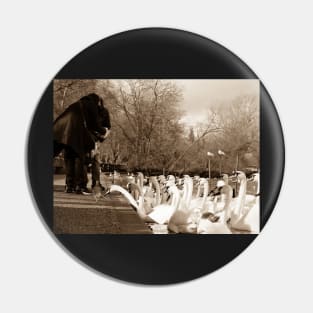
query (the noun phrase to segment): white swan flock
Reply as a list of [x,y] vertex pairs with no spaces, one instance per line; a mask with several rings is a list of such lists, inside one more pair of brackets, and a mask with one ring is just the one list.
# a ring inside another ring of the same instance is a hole
[[233,198],[233,189],[228,183],[228,177],[225,173],[222,180],[217,181],[217,187],[219,191],[219,195],[212,195],[209,191],[209,180],[198,176],[193,178],[187,175],[182,179],[177,182],[174,176],[170,175],[166,178],[162,175],[158,177],[150,177],[145,185],[144,182],[144,176],[139,172],[135,180],[134,176],[130,178],[126,189],[118,185],[113,184],[105,195],[114,192],[120,192],[128,201],[138,214],[140,218],[146,222],[162,225],[166,225],[169,232],[180,233],[217,234],[250,233],[259,233],[260,218],[259,173],[253,177],[257,184],[257,190],[256,195],[248,195],[246,191],[247,189],[247,179],[244,172],[237,171],[237,181],[239,185],[238,197]]

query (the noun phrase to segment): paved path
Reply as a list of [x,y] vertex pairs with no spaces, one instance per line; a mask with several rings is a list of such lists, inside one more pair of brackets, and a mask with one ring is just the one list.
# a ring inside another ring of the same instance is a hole
[[134,210],[120,193],[112,193],[101,199],[96,202],[93,195],[86,195],[68,194],[64,192],[63,177],[55,177],[54,186],[54,232],[58,234],[151,234],[152,232],[148,226],[142,221]]

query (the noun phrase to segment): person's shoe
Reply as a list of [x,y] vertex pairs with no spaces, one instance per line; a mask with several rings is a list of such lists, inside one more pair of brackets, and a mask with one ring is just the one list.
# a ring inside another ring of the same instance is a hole
[[75,190],[71,187],[67,187],[66,185],[65,192],[68,193],[73,193],[74,191]]
[[86,187],[84,187],[80,189],[82,194],[86,195],[90,195],[93,193]]
[[82,189],[80,188],[76,188],[75,193],[78,194],[83,194],[82,191]]

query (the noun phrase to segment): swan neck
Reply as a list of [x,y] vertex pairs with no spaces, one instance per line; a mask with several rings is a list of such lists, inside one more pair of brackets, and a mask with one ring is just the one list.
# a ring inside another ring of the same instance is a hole
[[246,191],[246,179],[245,177],[241,179],[239,191],[238,195],[237,206],[236,210],[238,215],[240,215],[243,211],[245,201]]
[[203,195],[202,204],[201,208],[204,209],[206,200],[208,195],[209,189],[208,183],[207,180],[204,184],[203,189]]

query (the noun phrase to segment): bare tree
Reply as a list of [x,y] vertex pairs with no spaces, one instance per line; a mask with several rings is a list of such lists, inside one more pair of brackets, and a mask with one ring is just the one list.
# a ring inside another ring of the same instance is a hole
[[216,114],[212,112],[210,113],[208,123],[204,125],[203,124],[199,124],[197,133],[195,137],[189,144],[185,145],[184,149],[180,152],[179,156],[175,158],[176,159],[170,161],[169,170],[172,170],[177,163],[186,156],[187,153],[191,151],[196,146],[199,150],[199,146],[202,142],[202,146],[205,141],[204,139],[210,134],[216,133],[220,131],[220,127],[217,126],[216,121]]
[[[228,156],[225,161],[228,170],[236,168],[236,159],[239,160],[245,161],[245,158],[240,158],[248,153],[253,155],[253,159],[248,162],[254,162],[257,166],[259,163],[259,105],[257,96],[247,95],[243,95],[236,98],[230,103],[217,104],[213,109],[217,116],[217,123],[222,131],[217,134],[215,139],[219,142],[219,146],[225,151]],[[244,162],[243,161],[242,166],[249,165]]]
[[140,167],[147,168],[153,166],[162,166],[162,154],[168,161],[168,156],[173,150],[169,144],[175,140],[175,132],[180,132],[179,120],[181,116],[178,105],[181,96],[181,92],[174,83],[169,81],[149,80],[124,80],[117,83],[116,90],[116,98],[115,107],[112,112],[114,125],[120,129],[121,133],[127,141],[127,145],[130,152],[129,158],[134,167]]

